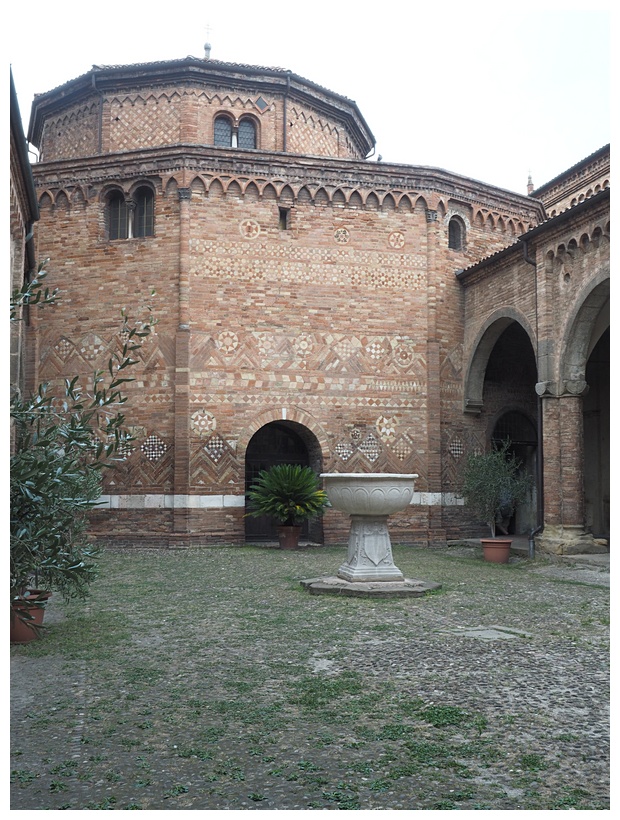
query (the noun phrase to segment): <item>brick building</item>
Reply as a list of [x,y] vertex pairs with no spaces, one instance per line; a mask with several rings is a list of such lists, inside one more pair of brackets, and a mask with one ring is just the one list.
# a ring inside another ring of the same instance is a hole
[[[103,367],[118,342],[122,306],[138,318],[149,302],[159,323],[142,351],[136,381],[129,385],[128,422],[137,438],[118,469],[106,479],[104,505],[92,518],[93,533],[115,543],[174,545],[236,544],[272,537],[269,523],[244,517],[245,490],[259,469],[282,460],[308,464],[318,471],[417,472],[415,503],[392,521],[394,537],[400,542],[432,545],[482,530],[466,516],[457,496],[459,469],[466,454],[508,434],[537,482],[535,497],[520,509],[510,528],[521,534],[545,523],[538,546],[558,552],[605,548],[593,540],[609,534],[608,392],[609,388],[609,151],[606,147],[542,188],[522,196],[436,168],[380,163],[372,159],[374,138],[356,104],[288,71],[189,59],[118,67],[100,67],[34,99],[28,139],[41,150],[34,172],[39,208],[37,257],[50,257],[50,285],[61,287],[63,303],[31,325],[32,385]],[[331,510],[306,533],[312,540],[342,540],[349,526],[340,513]]]
[[[10,205],[10,292],[20,289],[25,279],[36,266],[35,249],[33,226],[38,218],[38,208],[37,199],[28,152],[13,79],[11,71],[10,78],[10,170],[9,181]],[[21,394],[28,379],[26,372],[27,357],[24,352],[26,334],[25,329],[28,319],[28,312],[18,308],[16,317],[17,321],[12,323],[10,337],[10,389]]]

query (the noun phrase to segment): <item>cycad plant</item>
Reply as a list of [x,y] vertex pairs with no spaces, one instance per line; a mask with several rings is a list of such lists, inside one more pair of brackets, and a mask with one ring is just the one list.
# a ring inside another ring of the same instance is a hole
[[326,494],[319,486],[318,478],[311,468],[293,464],[280,464],[260,472],[258,477],[249,489],[248,496],[249,509],[247,515],[255,517],[266,515],[272,516],[281,524],[287,526],[297,526],[306,520],[321,514],[328,502]]

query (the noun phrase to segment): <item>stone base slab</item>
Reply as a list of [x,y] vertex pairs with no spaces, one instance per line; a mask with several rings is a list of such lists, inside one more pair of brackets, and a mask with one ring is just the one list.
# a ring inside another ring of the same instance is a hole
[[335,594],[353,597],[375,597],[384,598],[419,597],[441,588],[441,584],[420,580],[404,578],[400,581],[358,581],[350,582],[336,576],[329,576],[299,581],[301,585],[311,594]]
[[597,554],[609,552],[609,543],[604,539],[595,538],[581,527],[558,527],[546,525],[541,534],[535,539],[536,549],[542,553],[561,555]]

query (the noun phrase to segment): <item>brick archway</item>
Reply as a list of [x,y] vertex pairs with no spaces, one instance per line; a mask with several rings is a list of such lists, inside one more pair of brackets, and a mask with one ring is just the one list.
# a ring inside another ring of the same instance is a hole
[[320,448],[322,462],[327,461],[329,456],[329,448],[327,434],[309,413],[294,406],[285,408],[272,408],[261,413],[240,434],[237,446],[237,453],[240,460],[245,460],[247,447],[254,434],[261,428],[270,422],[279,421],[288,421],[297,423],[308,429],[315,437]]
[[[586,366],[593,345],[598,339],[594,338],[601,315],[604,311],[609,310],[610,290],[609,271],[602,273],[589,282],[586,291],[579,300],[568,321],[566,334],[561,347],[560,362],[560,379],[562,384],[573,383],[585,380]],[[603,327],[598,330],[607,329]]]
[[[289,463],[311,467],[317,475],[322,472],[327,450],[327,439],[324,433],[309,415],[295,407],[263,412],[239,439],[238,452],[244,464],[246,493],[259,472],[276,464]],[[275,521],[262,518],[247,517],[245,528],[245,541],[271,541],[277,538]],[[317,518],[305,523],[303,527],[301,537],[317,543],[323,543],[323,533],[322,518]]]
[[483,397],[484,381],[489,358],[499,338],[509,326],[515,322],[521,326],[530,339],[533,350],[536,350],[535,335],[526,319],[520,312],[513,308],[505,308],[494,313],[487,319],[478,332],[471,349],[469,361],[465,372],[464,389],[464,412],[473,413],[479,413],[483,406]]

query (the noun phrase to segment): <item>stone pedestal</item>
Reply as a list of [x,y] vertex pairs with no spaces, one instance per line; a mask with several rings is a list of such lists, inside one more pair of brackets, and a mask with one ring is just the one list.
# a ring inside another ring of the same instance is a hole
[[351,515],[351,525],[348,546],[348,552],[347,561],[339,568],[337,576],[348,581],[359,581],[404,580],[403,573],[394,565],[390,538],[387,525],[387,515]]

